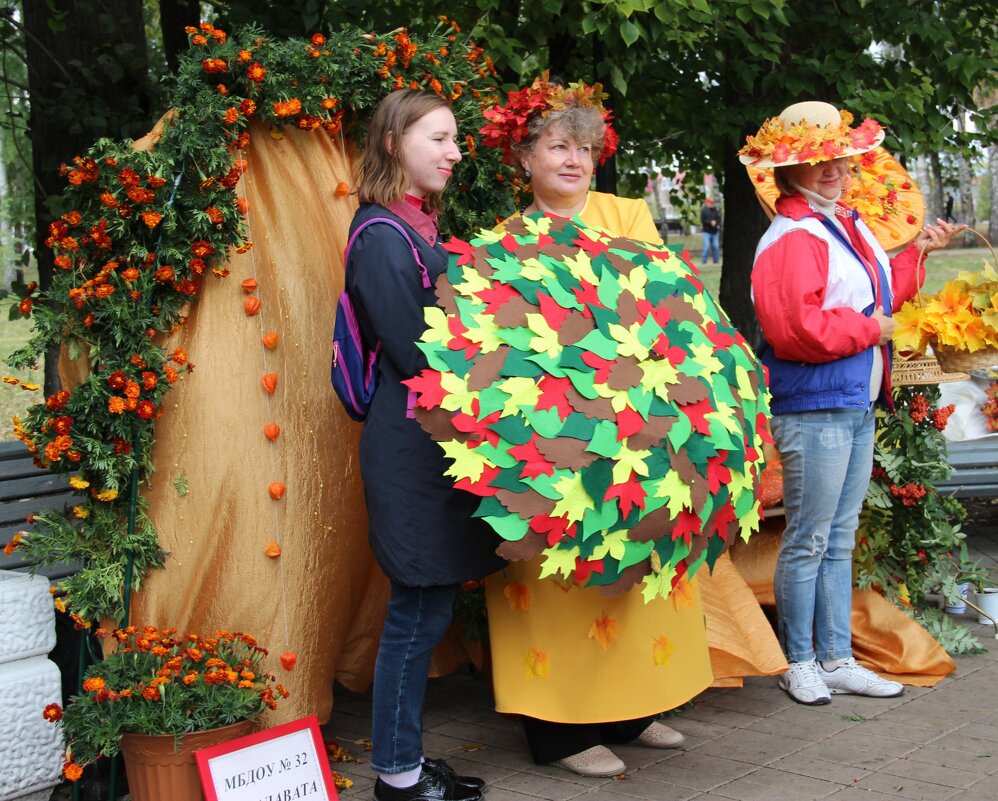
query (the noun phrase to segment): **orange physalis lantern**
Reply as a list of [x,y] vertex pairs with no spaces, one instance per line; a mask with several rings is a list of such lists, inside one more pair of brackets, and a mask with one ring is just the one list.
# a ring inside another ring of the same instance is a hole
[[334,191],[335,197],[343,197],[349,195],[350,191],[350,187],[346,182],[341,181],[337,185]]
[[274,540],[270,540],[267,545],[264,552],[266,556],[272,559],[275,559],[281,556],[282,552],[280,546]]
[[278,345],[280,338],[276,332],[271,331],[266,333],[262,337],[262,342],[267,349],[274,350]]
[[295,652],[289,652],[283,652],[280,656],[280,661],[283,668],[289,672],[293,670],[297,661],[297,656]]
[[263,428],[264,433],[268,440],[272,442],[276,440],[280,434],[281,430],[279,425],[275,423],[268,423]]
[[260,299],[254,296],[249,296],[244,301],[244,310],[248,316],[253,316],[258,313],[261,305]]
[[242,288],[245,292],[250,293],[254,292],[258,288],[258,283],[255,278],[250,278],[244,279],[241,283]]
[[261,380],[264,388],[269,394],[273,394],[276,390],[278,379],[278,373],[269,373],[264,375],[263,375]]
[[280,500],[284,495],[286,491],[286,488],[284,484],[280,482],[274,482],[269,485],[268,490],[271,498],[275,500]]

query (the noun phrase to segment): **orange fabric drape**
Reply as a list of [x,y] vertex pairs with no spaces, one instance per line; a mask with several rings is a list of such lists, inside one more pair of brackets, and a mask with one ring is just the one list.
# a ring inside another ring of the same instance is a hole
[[[360,691],[369,685],[389,588],[367,546],[367,521],[356,455],[360,427],[345,416],[329,383],[330,344],[335,305],[343,280],[342,256],[357,199],[333,195],[340,180],[352,185],[350,148],[322,134],[289,130],[276,139],[263,126],[254,126],[240,193],[249,201],[248,223],[253,249],[228,261],[231,275],[222,280],[206,274],[204,291],[186,321],[164,345],[184,348],[197,369],[179,380],[167,398],[163,417],[157,423],[154,471],[145,494],[163,549],[168,553],[164,569],[151,572],[133,598],[132,621],[206,633],[221,629],[249,631],[271,651],[268,666],[292,693],[267,722],[276,723],[316,712],[323,721],[331,714],[333,679]],[[256,278],[261,308],[255,317],[244,313],[242,280]],[[287,674],[276,659],[282,651],[297,652],[297,668]],[[277,391],[269,396],[261,386],[262,374],[278,373]],[[282,339],[273,352],[262,345],[261,334],[274,330]],[[264,436],[263,425],[276,421],[282,432],[273,444]],[[272,501],[267,488],[274,481],[286,484],[286,496]],[[263,553],[270,539],[279,542],[283,555],[273,560]],[[186,495],[176,488],[186,482]]]

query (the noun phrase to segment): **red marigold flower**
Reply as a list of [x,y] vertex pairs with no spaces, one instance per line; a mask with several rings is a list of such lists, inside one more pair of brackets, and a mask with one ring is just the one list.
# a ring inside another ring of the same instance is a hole
[[122,389],[125,385],[127,380],[126,374],[121,370],[116,370],[108,376],[107,381],[108,385],[113,389],[118,390]]
[[143,382],[143,388],[148,391],[154,389],[158,382],[157,374],[147,371],[140,374]]
[[112,441],[113,450],[116,454],[123,455],[128,455],[131,451],[132,448],[130,444],[120,437],[115,437]]
[[119,182],[126,187],[138,185],[141,180],[139,175],[133,170],[129,168],[125,168],[118,175]]
[[63,717],[63,711],[60,705],[56,703],[49,703],[44,709],[42,715],[44,719],[52,723],[58,722]]
[[171,360],[175,363],[182,366],[188,362],[188,355],[184,349],[180,348],[176,348],[171,355]]
[[135,412],[137,416],[143,419],[151,419],[156,412],[156,407],[150,400],[140,400],[136,408]]
[[198,240],[192,244],[191,251],[194,256],[202,259],[213,254],[215,250],[210,243],[204,240]]
[[57,411],[63,408],[68,403],[70,396],[70,392],[66,390],[61,390],[46,398],[46,408],[50,411]]
[[33,303],[32,299],[28,298],[20,300],[19,306],[19,310],[22,315],[26,316],[30,315],[32,309]]
[[322,47],[326,42],[326,37],[320,33],[316,33],[311,36],[311,42],[314,47]]

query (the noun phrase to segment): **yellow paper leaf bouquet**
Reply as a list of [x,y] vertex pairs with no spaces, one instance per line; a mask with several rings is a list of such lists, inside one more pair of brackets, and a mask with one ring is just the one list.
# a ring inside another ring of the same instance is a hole
[[896,324],[894,343],[898,351],[923,353],[930,345],[938,357],[940,351],[952,350],[973,353],[993,350],[998,352],[998,273],[989,265],[984,265],[980,272],[961,271],[956,278],[950,281],[934,296],[918,297],[906,303],[894,316]]

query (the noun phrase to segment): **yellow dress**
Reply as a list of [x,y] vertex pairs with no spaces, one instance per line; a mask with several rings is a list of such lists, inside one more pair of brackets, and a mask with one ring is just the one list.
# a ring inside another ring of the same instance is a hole
[[[527,562],[515,562],[485,582],[493,666],[493,679],[497,710],[563,723],[593,723],[633,719],[652,715],[685,703],[710,685],[713,680],[704,618],[696,582],[683,583],[669,599],[658,598],[646,605],[639,590],[608,598],[596,589],[583,589],[551,578],[539,579],[541,557]],[[653,242],[661,242],[646,203],[591,191],[580,215],[584,222],[626,237]]]

